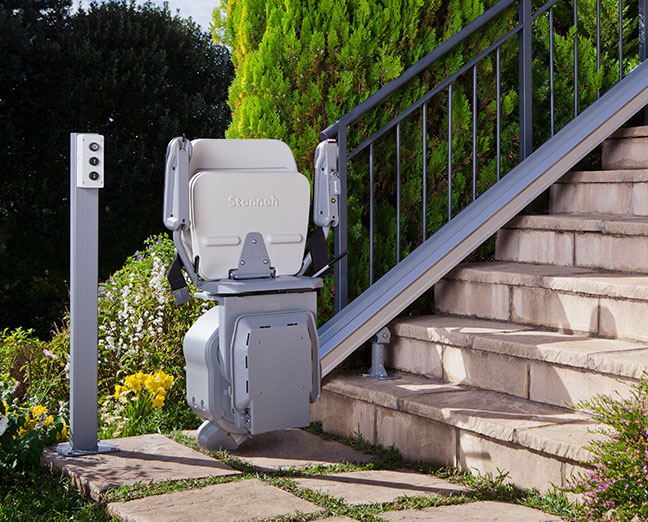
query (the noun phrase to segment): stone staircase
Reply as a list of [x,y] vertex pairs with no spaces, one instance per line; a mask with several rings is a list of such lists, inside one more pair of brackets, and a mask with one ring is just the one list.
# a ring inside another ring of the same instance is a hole
[[398,448],[406,458],[495,474],[504,470],[515,485],[545,490],[564,485],[574,471],[583,471],[590,454],[582,447],[597,435],[590,432],[595,426],[587,416],[567,406],[600,393],[629,394],[628,384],[637,381],[648,366],[648,158],[648,126],[620,130],[603,143],[602,171],[570,172],[550,189],[549,215],[526,215],[517,217],[498,233],[495,262],[461,265],[434,287],[436,315],[397,320],[391,325],[392,339],[385,361],[402,378],[390,381],[375,381],[356,374],[334,374],[323,387],[321,400],[313,406],[312,419],[321,422],[325,431],[344,436],[360,434],[370,442]]

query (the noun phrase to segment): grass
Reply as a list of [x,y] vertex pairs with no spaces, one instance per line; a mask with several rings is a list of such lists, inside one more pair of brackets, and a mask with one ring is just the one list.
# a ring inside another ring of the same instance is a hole
[[67,521],[71,520],[101,522],[110,520],[105,505],[93,501],[76,490],[66,478],[56,477],[46,470],[41,468],[35,468],[26,471],[0,474],[0,521],[5,522],[30,521]]
[[[565,518],[573,516],[577,508],[559,493],[540,494],[536,491],[519,489],[507,482],[506,473],[496,475],[475,475],[452,468],[434,466],[426,463],[406,461],[394,447],[387,448],[367,443],[359,435],[345,439],[322,433],[320,425],[314,424],[307,430],[326,439],[339,441],[374,457],[374,462],[358,464],[317,465],[306,468],[289,468],[278,471],[264,471],[225,451],[208,452],[199,448],[195,440],[178,432],[173,432],[169,436],[180,443],[214,457],[238,471],[238,475],[135,484],[111,489],[105,494],[102,503],[96,503],[78,492],[65,478],[53,476],[43,468],[0,477],[0,521],[60,521],[67,520],[90,521],[110,521],[105,505],[110,502],[126,501],[151,496],[255,478],[319,506],[321,511],[314,514],[299,514],[257,520],[265,522],[304,522],[343,516],[366,522],[381,522],[380,514],[384,512],[490,500],[514,503],[538,509]],[[467,487],[467,492],[452,496],[432,496],[402,497],[393,502],[359,505],[352,505],[324,493],[299,486],[295,478],[332,473],[379,469],[398,469],[405,468],[442,478]]]

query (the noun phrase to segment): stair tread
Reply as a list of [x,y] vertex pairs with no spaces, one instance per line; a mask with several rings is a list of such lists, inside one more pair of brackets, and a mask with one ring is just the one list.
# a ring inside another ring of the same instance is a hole
[[588,432],[596,426],[586,414],[559,407],[546,405],[508,396],[495,392],[475,389],[460,385],[444,383],[409,374],[400,373],[398,380],[382,381],[366,378],[357,374],[337,374],[329,378],[323,387],[325,391],[432,420],[494,439],[551,455],[576,461],[588,460],[591,454],[583,447],[592,439],[601,436]]
[[472,282],[536,287],[565,292],[626,299],[648,300],[648,274],[644,274],[629,272],[615,272],[596,269],[569,266],[495,261],[460,265],[447,275],[446,279]]
[[571,171],[564,175],[557,183],[560,184],[576,184],[599,183],[639,183],[648,181],[648,169],[616,169],[614,170],[575,171]]
[[537,329],[532,327],[514,323],[446,315],[429,315],[395,320],[390,326],[394,335],[471,349],[535,360],[628,378],[639,379],[648,367],[648,343],[622,339],[609,339],[576,335]]
[[648,236],[648,216],[633,216],[621,214],[616,215],[610,214],[578,214],[566,213],[562,214],[534,215],[527,215],[517,216],[502,228],[511,229],[543,230],[561,232],[569,231],[588,232],[616,235]]

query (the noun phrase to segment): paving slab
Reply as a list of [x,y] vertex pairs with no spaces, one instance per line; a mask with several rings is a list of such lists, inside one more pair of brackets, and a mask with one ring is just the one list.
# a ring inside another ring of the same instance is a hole
[[148,497],[132,501],[108,504],[108,514],[126,522],[247,522],[262,518],[269,518],[283,515],[308,514],[322,511],[321,507],[298,498],[287,492],[267,484],[257,479],[251,479],[210,486],[204,488]]
[[380,517],[390,522],[511,522],[556,522],[561,520],[560,518],[528,507],[498,502],[478,502],[466,504],[428,508],[417,510],[407,510],[384,513],[380,513]]
[[98,501],[104,491],[114,487],[128,485],[140,482],[145,483],[194,478],[233,475],[240,474],[236,470],[212,458],[186,447],[159,434],[150,434],[141,436],[109,440],[107,442],[120,448],[119,452],[72,457],[65,457],[48,448],[44,450],[41,463],[51,470],[68,476],[76,487]]
[[[375,458],[335,441],[326,440],[304,430],[291,428],[257,435],[246,441],[238,448],[229,452],[240,458],[249,464],[265,471],[277,471],[289,468],[296,468],[301,469],[312,466],[321,465],[329,466],[346,463],[362,463],[373,462]],[[187,431],[183,434],[196,438],[196,431]]]
[[303,468],[315,465],[333,465],[345,463],[363,463],[372,462],[374,458],[338,442],[323,439],[311,433],[298,429],[289,429],[261,434],[246,441],[238,448],[230,453],[242,459],[251,465],[266,470],[275,471],[288,468]]
[[294,479],[298,486],[325,493],[354,505],[391,502],[400,497],[407,496],[411,497],[420,496],[437,495],[441,496],[458,495],[468,491],[467,488],[436,477],[404,470],[391,471],[385,470],[374,470],[345,473],[339,473],[321,476],[303,477]]

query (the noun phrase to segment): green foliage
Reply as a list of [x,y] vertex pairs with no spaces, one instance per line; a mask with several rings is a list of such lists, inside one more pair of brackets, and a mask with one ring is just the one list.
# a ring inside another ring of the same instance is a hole
[[37,404],[29,405],[16,402],[10,404],[3,398],[8,394],[0,393],[0,471],[5,470],[14,471],[38,466],[42,450],[47,446],[59,440],[67,439],[68,434],[67,425],[60,415],[54,416],[48,414],[47,408]]
[[575,520],[582,521],[612,521],[623,522],[648,519],[648,379],[645,375],[642,380],[632,386],[630,397],[600,395],[578,404],[578,408],[589,413],[600,425],[599,431],[605,436],[592,442],[586,447],[593,455],[591,463],[593,469],[573,479],[567,491],[583,494],[583,508]]
[[[140,431],[187,429],[195,427],[197,419],[185,403],[185,378],[182,342],[188,328],[211,306],[211,302],[196,300],[176,308],[166,278],[166,271],[174,255],[173,243],[165,234],[147,239],[142,249],[127,259],[123,267],[99,287],[98,378],[99,396],[113,395],[116,386],[131,374],[150,373],[163,369],[174,377],[176,382],[167,392],[165,408],[154,408],[141,424]],[[3,382],[16,381],[13,396],[18,399],[33,400],[50,407],[58,407],[59,403],[67,403],[69,396],[69,317],[65,317],[61,326],[50,341],[44,342],[33,336],[31,331],[19,330],[0,332],[0,378]]]
[[68,386],[66,375],[69,368],[69,358],[67,346],[57,342],[46,343],[35,337],[32,330],[25,330],[18,328],[12,331],[6,329],[0,333],[0,382],[6,383],[15,382],[16,385],[12,395],[17,400],[22,400],[27,396],[38,400],[49,406],[56,404],[55,398],[59,398],[68,393]]
[[[301,171],[309,174],[319,132],[400,74],[495,3],[476,0],[397,1],[365,0],[287,2],[276,0],[223,0],[214,17],[213,36],[231,47],[236,76],[228,98],[234,115],[226,136],[233,138],[280,138],[291,146]],[[370,285],[369,262],[370,238],[369,191],[374,192],[374,282],[460,211],[496,181],[498,173],[497,142],[496,60],[494,51],[478,63],[476,104],[473,100],[473,71],[471,67],[453,82],[451,122],[448,113],[448,88],[441,89],[426,105],[426,166],[425,195],[422,173],[424,169],[422,107],[400,123],[400,178],[397,182],[396,131],[395,127],[376,140],[373,152],[374,187],[369,187],[369,149],[359,152],[348,164],[349,295],[352,300]],[[348,128],[348,153],[516,25],[519,19],[516,3]],[[596,0],[579,1],[578,99],[580,112],[618,79],[618,2],[601,0],[602,37],[601,68],[596,65]],[[504,175],[518,163],[520,154],[519,113],[518,35],[513,36],[500,46],[500,127],[501,141],[499,175]],[[572,2],[558,2],[554,8],[555,126],[556,132],[573,118],[574,80],[573,54],[575,35]],[[539,147],[551,134],[549,103],[549,12],[535,18],[533,33],[533,82],[534,146]],[[637,64],[636,6],[624,6],[624,72]],[[322,294],[320,312],[325,316],[330,315],[332,292],[329,286]],[[478,254],[481,259],[493,254],[492,243]],[[449,126],[452,133],[452,155],[449,159]],[[475,151],[473,147],[473,121],[476,121]],[[423,299],[416,304],[417,310],[428,303]],[[396,188],[400,182],[400,201]]]
[[167,401],[169,406],[157,411],[145,420],[143,429],[187,429],[195,426],[196,418],[185,403],[185,376],[182,343],[187,330],[202,314],[212,306],[211,302],[196,299],[180,307],[176,307],[166,279],[166,271],[174,256],[173,242],[165,234],[147,239],[142,249],[127,259],[123,267],[112,275],[100,288],[99,299],[99,395],[111,395],[116,385],[130,375],[163,369],[177,380],[170,390]]
[[112,275],[100,288],[99,299],[99,389],[102,394],[112,394],[114,386],[128,375],[143,371],[148,373],[162,368],[175,377],[184,376],[184,360],[182,352],[182,342],[187,330],[212,304],[208,301],[196,300],[180,307],[176,307],[166,279],[166,271],[174,256],[173,242],[165,235],[151,237],[145,241],[144,248],[127,259],[123,267]]
[[[579,114],[619,80],[619,3],[615,0],[600,0],[600,25],[600,68],[597,62],[597,49],[596,0],[578,1],[578,108]],[[554,89],[555,133],[574,118],[574,52],[576,32],[573,22],[573,5],[560,1],[556,6],[554,14],[554,40],[553,47],[555,84]],[[533,52],[534,110],[534,143],[537,147],[551,136],[550,106],[550,70],[548,66],[550,60],[549,17],[546,13],[534,22],[535,39]],[[637,42],[637,3],[625,2],[623,10],[624,59],[622,68],[625,74],[638,65]]]
[[[359,0],[312,2],[229,0],[216,13],[214,34],[230,46],[236,74],[229,97],[234,117],[226,136],[233,138],[280,138],[292,147],[301,171],[309,175],[319,131],[342,116],[484,11],[485,5],[477,0],[440,2]],[[422,242],[421,118],[418,112],[401,124],[401,250],[396,253],[395,171],[394,130],[376,143],[374,154],[375,230],[375,280]],[[463,63],[462,57],[473,55],[511,27],[515,14],[512,10],[511,17],[494,23],[455,52],[444,58],[436,69],[428,71],[353,125],[349,131],[349,151]],[[350,297],[356,296],[369,285],[369,260],[368,151],[363,152],[349,165],[348,178]],[[428,103],[427,184],[426,235],[441,227],[448,213],[445,169],[448,163],[447,128],[447,93]],[[469,201],[472,188],[465,171],[470,165],[472,107],[472,83],[455,82],[453,98],[453,159],[454,167],[452,205],[455,212]],[[478,136],[480,176],[476,190],[480,193],[497,177],[493,126],[487,122],[495,115],[495,88],[493,60],[484,61],[480,66]],[[505,121],[516,109],[517,97],[504,86],[502,116]],[[325,316],[331,313],[332,290],[328,288],[322,294],[320,311]],[[515,129],[508,124],[501,135],[506,143],[514,144]],[[505,150],[504,169],[516,155],[512,145]],[[502,53],[503,63],[515,62],[513,53]]]
[[54,321],[59,319],[68,295],[66,283],[69,271],[69,132],[98,132],[106,135],[106,185],[100,194],[100,275],[103,279],[121,266],[125,257],[134,251],[146,237],[163,230],[159,212],[162,205],[164,152],[169,139],[177,135],[221,137],[231,119],[226,97],[233,73],[228,50],[216,44],[194,24],[150,3],[139,5],[124,0],[90,4],[85,10],[70,11],[71,0],[5,0],[0,5],[0,136],[4,145],[0,150],[0,265],[6,268],[0,281],[0,327],[31,327],[44,339]]
[[73,520],[79,522],[107,522],[112,519],[107,515],[105,504],[98,504],[72,486],[67,478],[54,476],[48,471],[38,466],[27,471],[8,473],[0,473],[0,522],[61,522]]

